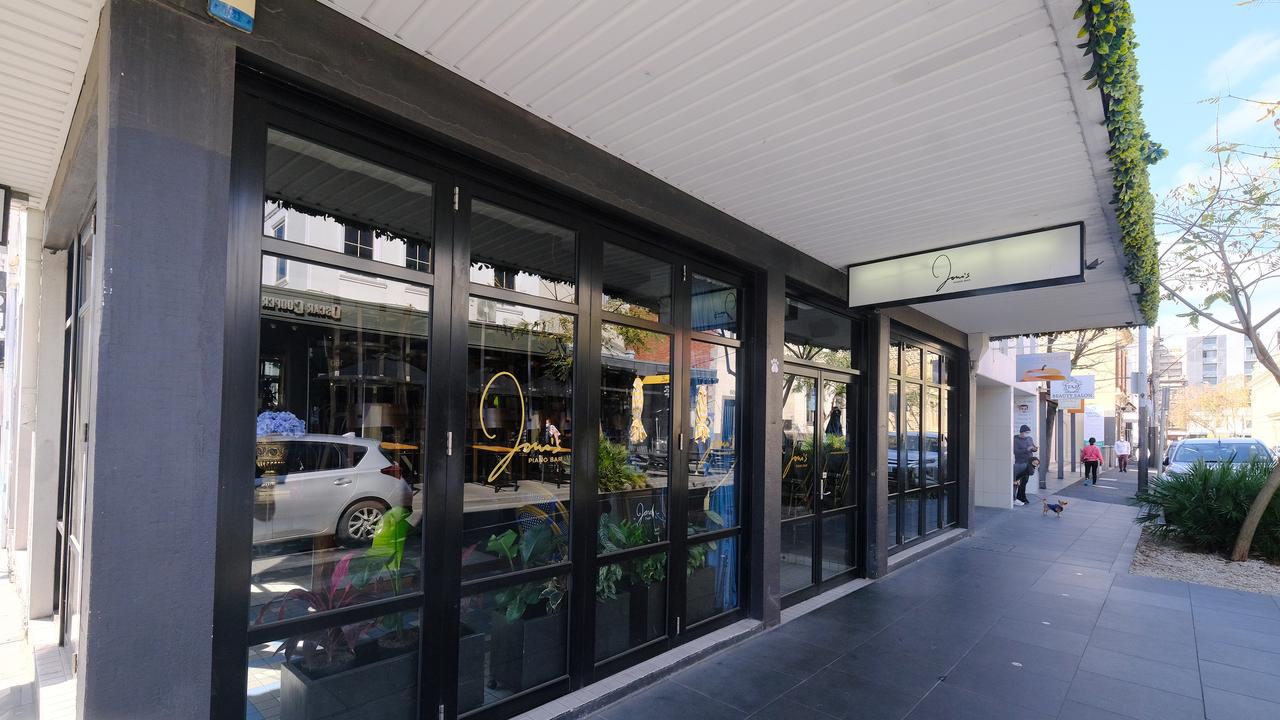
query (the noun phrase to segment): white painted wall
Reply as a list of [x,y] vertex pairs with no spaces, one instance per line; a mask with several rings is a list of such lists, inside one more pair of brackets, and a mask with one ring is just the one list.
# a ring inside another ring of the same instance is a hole
[[1013,415],[1013,389],[1006,385],[980,383],[976,388],[977,395],[976,410],[976,475],[974,482],[976,504],[981,506],[1011,508],[1013,496],[1012,484],[1013,466],[1012,435],[1010,431]]

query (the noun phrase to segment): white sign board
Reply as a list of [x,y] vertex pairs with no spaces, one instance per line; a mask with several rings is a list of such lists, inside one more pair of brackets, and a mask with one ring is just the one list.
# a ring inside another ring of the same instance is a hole
[[1015,435],[1021,426],[1025,425],[1032,428],[1032,438],[1039,438],[1039,433],[1036,415],[1036,405],[1037,401],[1033,398],[1027,398],[1023,399],[1015,399],[1014,407],[1013,430]]
[[1062,381],[1050,381],[1049,386],[1051,399],[1070,402],[1093,399],[1095,398],[1095,377],[1091,375],[1073,375]]
[[1079,222],[1030,232],[949,246],[926,252],[892,257],[848,267],[850,307],[901,305],[1073,283],[1084,282],[1084,224]]
[[1071,361],[1069,353],[1033,353],[1018,355],[1015,360],[1015,382],[1035,382],[1061,380],[1066,380],[1071,374]]
[[1096,439],[1097,444],[1101,445],[1105,444],[1105,426],[1104,417],[1099,413],[1097,409],[1091,407],[1084,410],[1083,429],[1084,435],[1082,445],[1087,444],[1088,438],[1092,437]]

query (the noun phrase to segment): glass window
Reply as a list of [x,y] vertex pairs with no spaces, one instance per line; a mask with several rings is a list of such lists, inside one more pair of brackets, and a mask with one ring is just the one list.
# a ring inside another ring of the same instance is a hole
[[573,231],[481,199],[472,200],[471,222],[471,281],[482,285],[502,288],[535,296],[568,302],[575,302],[576,274],[576,236]]
[[926,380],[935,383],[943,383],[943,378],[942,357],[937,353],[930,351],[926,352],[927,364],[926,370],[927,374]]
[[857,567],[855,553],[854,514],[842,512],[838,514],[824,516],[822,524],[822,545],[823,549],[821,577],[825,580]]
[[603,307],[604,311],[667,324],[671,323],[672,283],[672,268],[670,264],[609,243],[603,243]]
[[304,633],[250,647],[247,656],[246,718],[388,718],[394,720],[410,720],[417,717],[419,665],[419,615],[417,611],[406,611]]
[[780,591],[783,595],[809,586],[814,583],[812,579],[813,563],[813,518],[810,517],[783,524],[781,528],[780,583]]
[[686,609],[684,625],[687,626],[737,608],[739,604],[737,572],[738,561],[737,550],[738,537],[728,537],[693,545],[687,550]]
[[812,514],[813,510],[814,425],[816,414],[816,389],[812,378],[788,373],[784,375],[782,483],[782,519]]
[[666,536],[671,442],[671,339],[668,335],[605,322],[602,333],[600,430],[596,482],[600,501],[601,531],[599,535],[599,551],[606,552],[625,549],[663,540]]
[[433,184],[274,129],[268,129],[265,181],[264,232],[288,241],[404,267],[408,252],[427,260],[422,270],[430,270],[433,223]]
[[628,561],[604,564],[598,569],[596,583],[595,660],[604,660],[666,635],[667,577],[666,552],[660,552]]
[[914,379],[921,379],[921,352],[920,348],[909,345],[904,345],[902,349],[902,375]]
[[889,350],[888,373],[895,375],[900,373],[901,344],[895,341],[890,343]]
[[941,483],[940,446],[940,440],[938,420],[940,411],[940,390],[936,387],[926,387],[926,404],[924,416],[923,460],[923,474],[925,485],[935,485]]
[[905,430],[903,440],[903,459],[905,463],[905,489],[912,489],[922,486],[921,430],[922,424],[921,386],[914,383],[904,383],[904,400]]
[[572,316],[472,296],[469,302],[467,393],[468,423],[463,447],[465,468],[462,564],[464,577],[479,577],[568,561],[570,491],[573,432],[571,396],[576,323]]
[[899,415],[900,381],[891,378],[888,382],[888,392],[886,400],[886,417],[887,435],[886,441],[888,476],[888,495],[894,495],[900,491],[899,443]]
[[706,332],[729,338],[736,338],[738,334],[739,290],[726,283],[694,273],[692,277],[691,294],[692,330]]
[[263,624],[415,591],[423,586],[421,554],[422,472],[424,461],[430,290],[289,259],[294,284],[286,289],[264,283],[275,274],[277,259],[265,255],[262,262],[260,387],[258,407],[250,623]]
[[785,339],[784,350],[787,357],[842,368],[852,368],[852,322],[849,318],[788,298],[785,319]]
[[738,362],[737,349],[694,340],[691,345],[689,398],[690,424],[687,446],[688,478],[688,521],[692,533],[717,530],[738,525],[737,462],[737,418]]
[[901,500],[902,514],[900,521],[900,527],[902,535],[902,541],[906,543],[920,536],[919,530],[921,497],[921,493],[911,493],[903,495]]
[[821,488],[827,508],[843,507],[856,501],[851,481],[851,471],[847,406],[849,398],[849,384],[825,380],[822,384],[822,406],[825,414],[821,466],[820,470],[822,481]]
[[569,579],[566,574],[467,596],[461,599],[458,668],[458,709],[460,713],[493,703],[565,675],[567,671],[567,627]]

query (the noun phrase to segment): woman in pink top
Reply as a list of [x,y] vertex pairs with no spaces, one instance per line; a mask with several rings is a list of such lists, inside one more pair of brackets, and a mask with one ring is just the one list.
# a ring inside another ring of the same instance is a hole
[[1102,460],[1101,450],[1096,446],[1096,438],[1090,437],[1086,446],[1082,449],[1080,457],[1085,467],[1085,477],[1084,484],[1088,486],[1091,477],[1095,486],[1097,483],[1099,466]]

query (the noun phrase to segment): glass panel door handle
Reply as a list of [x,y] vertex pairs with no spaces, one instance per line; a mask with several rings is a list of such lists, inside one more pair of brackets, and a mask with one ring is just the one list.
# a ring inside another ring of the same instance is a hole
[[821,473],[820,480],[820,498],[824,498],[829,496],[833,493],[825,490],[826,473],[825,471]]

